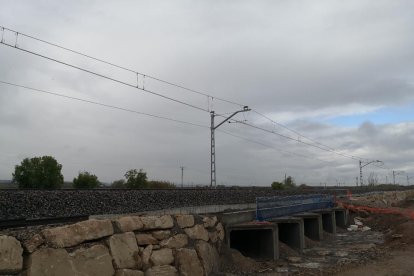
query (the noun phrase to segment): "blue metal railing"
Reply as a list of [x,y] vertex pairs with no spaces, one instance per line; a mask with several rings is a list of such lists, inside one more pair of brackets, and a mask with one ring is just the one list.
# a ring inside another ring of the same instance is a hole
[[260,197],[256,198],[256,220],[261,221],[279,217],[292,215],[298,213],[327,208],[332,208],[334,205],[334,198],[332,195],[320,194],[314,194],[310,195],[284,196],[264,197]]

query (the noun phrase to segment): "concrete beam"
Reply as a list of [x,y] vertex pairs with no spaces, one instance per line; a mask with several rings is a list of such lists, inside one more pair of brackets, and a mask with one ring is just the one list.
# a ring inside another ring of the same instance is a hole
[[303,219],[304,229],[304,235],[309,238],[313,240],[319,241],[323,239],[323,231],[322,216],[321,214],[313,213],[300,213],[293,216],[298,217]]
[[231,212],[221,213],[216,214],[220,222],[224,225],[234,225],[241,224],[253,221],[255,220],[255,209],[251,209],[253,210],[247,210]]
[[237,250],[245,256],[257,259],[277,260],[279,257],[279,252],[278,229],[276,224],[256,224],[253,222],[251,223],[233,225],[226,227],[226,231],[227,243],[229,247]]
[[[194,206],[177,208],[156,210],[150,211],[130,213],[119,214],[115,214],[95,215],[90,216],[90,219],[94,218],[99,219],[115,219],[124,216],[147,215],[154,215],[177,214],[213,214],[223,212],[244,210],[248,210],[248,212],[253,212],[255,218],[255,213],[256,203],[250,203],[248,204],[236,204],[216,205]],[[255,220],[254,219],[246,220],[248,221]]]

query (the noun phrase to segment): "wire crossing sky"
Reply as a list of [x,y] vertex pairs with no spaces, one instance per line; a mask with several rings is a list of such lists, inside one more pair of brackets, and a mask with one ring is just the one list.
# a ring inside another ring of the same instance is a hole
[[[383,160],[386,166],[368,166],[364,168],[364,180],[371,172],[382,182],[390,181],[391,170],[404,170],[408,176],[413,173],[413,114],[414,100],[412,72],[413,42],[410,34],[412,2],[403,1],[388,2],[352,1],[345,3],[334,1],[275,3],[260,1],[254,5],[248,2],[203,4],[189,3],[174,4],[163,1],[130,3],[128,7],[107,3],[66,3],[65,9],[54,3],[46,1],[35,6],[30,2],[15,3],[7,0],[0,14],[3,19],[0,25],[9,28],[1,30],[2,42],[11,47],[0,47],[1,80],[45,91],[59,91],[62,95],[181,121],[209,125],[209,110],[222,114],[231,113],[245,105],[252,108],[251,112],[241,115],[216,134],[218,184],[237,185],[269,185],[273,181],[283,179],[285,173],[294,177],[298,183],[334,185],[338,183],[355,184],[355,177],[359,175],[358,161]],[[9,179],[14,166],[26,157],[49,154],[56,157],[63,165],[65,178],[70,179],[81,170],[88,170],[108,182],[121,178],[125,171],[132,168],[144,168],[151,178],[180,182],[180,166],[188,167],[187,183],[207,184],[209,176],[209,140],[205,130],[181,124],[118,113],[76,103],[69,105],[56,97],[42,97],[2,85],[0,96],[2,133],[0,179]],[[37,53],[38,57],[20,53],[16,49]],[[19,30],[18,36],[10,30]]]
[[[39,57],[68,66],[81,71],[116,82],[120,84],[139,89],[141,90],[166,99],[175,102],[182,104],[201,111],[209,112],[209,109],[205,109],[158,93],[153,91],[146,90],[144,85],[139,88],[139,74],[145,79],[146,75],[113,63],[102,60],[62,46],[28,35],[22,33],[5,27],[1,27],[2,31],[2,39],[4,36],[4,32],[13,32],[16,38],[14,44],[7,43],[1,39],[0,43]],[[18,40],[19,36],[27,37],[43,43],[57,47],[97,61],[137,74],[137,82],[136,86],[114,78],[104,75],[98,73],[54,58],[37,53],[27,49],[23,49],[18,46]],[[298,135],[301,137],[313,142],[313,143],[306,142],[281,134],[277,132],[247,123],[235,120],[233,122],[241,123],[247,126],[260,130],[271,133],[290,140],[296,141],[305,145],[317,148],[321,150],[330,152],[354,160],[364,159],[369,161],[370,159],[359,157],[357,157],[338,152],[332,148],[305,136],[271,119],[257,111],[253,111],[257,114],[267,119],[272,123],[280,126]],[[208,94],[203,93],[166,81],[153,77],[149,77],[151,78],[176,87],[182,88],[187,91],[206,96],[208,101],[216,98],[218,100],[242,106],[241,104],[237,104],[231,101],[218,98]],[[227,116],[218,115],[224,118]]]

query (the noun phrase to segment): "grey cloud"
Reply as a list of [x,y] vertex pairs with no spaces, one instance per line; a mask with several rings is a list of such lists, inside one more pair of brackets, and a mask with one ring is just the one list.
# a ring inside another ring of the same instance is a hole
[[[297,114],[358,104],[364,107],[397,106],[414,101],[411,73],[413,69],[412,1],[290,1],[286,2],[264,1],[213,2],[129,1],[117,3],[102,1],[75,2],[67,1],[57,3],[44,0],[37,3],[5,1],[0,12],[1,24],[122,65],[256,108],[264,113],[293,112]],[[48,154],[56,156],[63,164],[65,177],[70,180],[82,169],[90,170],[105,181],[119,179],[128,168],[142,168],[148,170],[150,177],[179,182],[179,166],[186,166],[187,182],[209,183],[209,130],[169,122],[16,89],[0,85],[1,153],[0,178],[9,178],[13,167],[21,157]],[[235,124],[225,124],[222,129],[270,146],[266,147],[217,132],[217,167],[219,183],[267,185],[283,178],[285,173],[294,176],[298,181],[316,184],[339,181],[353,184],[357,170],[357,162]],[[0,45],[0,79],[69,95],[158,115],[209,125],[209,114],[166,101],[131,88],[127,88]],[[288,126],[344,152],[382,159],[394,168],[410,168],[413,131],[412,125],[377,125],[366,123],[357,128],[349,128],[313,121],[305,116],[299,117]],[[136,76],[22,39],[21,46],[31,47],[44,53],[134,83]],[[206,108],[208,99],[147,80],[146,85],[169,96]],[[213,107],[218,112],[230,112],[240,108],[214,99]],[[236,117],[255,124],[260,119],[251,113]],[[282,133],[297,136],[282,128],[274,128]],[[303,159],[293,153],[307,155]],[[270,124],[262,122],[265,127],[273,128]]]

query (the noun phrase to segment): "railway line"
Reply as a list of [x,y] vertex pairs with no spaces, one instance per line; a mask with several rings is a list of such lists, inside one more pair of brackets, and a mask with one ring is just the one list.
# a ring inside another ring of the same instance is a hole
[[[347,194],[347,188],[323,188],[297,189],[289,191],[279,191],[264,187],[239,187],[221,188],[206,188],[149,189],[104,189],[82,190],[71,189],[51,190],[34,190],[0,189],[0,221],[15,221],[23,225],[25,221],[29,223],[40,223],[42,219],[79,217],[93,215],[117,214],[143,212],[156,210],[209,205],[239,204],[254,203],[257,197],[315,193],[330,193],[338,196]],[[350,188],[353,194],[372,192],[384,190],[384,187],[370,188],[366,187],[358,188]],[[385,190],[396,189],[407,189],[413,187],[403,186],[386,187]]]

